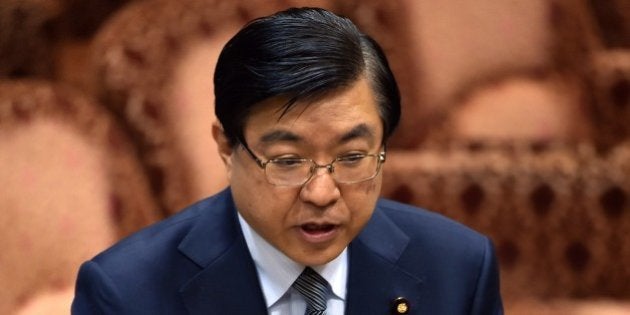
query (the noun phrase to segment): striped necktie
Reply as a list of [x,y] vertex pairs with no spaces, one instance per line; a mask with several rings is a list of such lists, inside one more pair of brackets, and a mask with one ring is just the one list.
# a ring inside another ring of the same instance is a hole
[[326,304],[328,293],[331,289],[327,281],[310,267],[306,267],[293,284],[292,287],[298,291],[304,298],[307,304],[305,315],[325,315]]

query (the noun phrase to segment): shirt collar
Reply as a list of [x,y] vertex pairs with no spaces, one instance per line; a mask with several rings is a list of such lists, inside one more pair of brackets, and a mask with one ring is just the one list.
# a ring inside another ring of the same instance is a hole
[[[243,218],[239,212],[238,216],[243,234],[250,253],[254,261],[268,308],[277,302],[289,289],[293,283],[301,273],[305,266],[297,263],[292,260],[270,244],[255,231],[251,227]],[[328,281],[336,298],[345,300],[346,292],[347,270],[347,247],[340,255],[330,262],[324,265],[311,267]]]

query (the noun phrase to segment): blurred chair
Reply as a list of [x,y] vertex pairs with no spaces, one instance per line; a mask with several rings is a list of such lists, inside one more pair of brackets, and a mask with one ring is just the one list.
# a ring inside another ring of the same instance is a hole
[[[40,81],[0,81],[0,176],[3,186],[0,192],[0,235],[3,243],[0,258],[0,314],[5,314],[48,306],[51,314],[67,314],[79,265],[120,238],[156,220],[156,204],[151,195],[148,184],[137,159],[135,149],[108,112],[78,92],[63,86]],[[51,310],[66,307],[64,312],[56,313]]]
[[[630,244],[627,240],[630,227],[630,143],[622,144],[606,156],[599,155],[595,147],[589,142],[572,145],[552,143],[486,141],[469,143],[462,142],[414,151],[390,151],[384,173],[383,194],[388,197],[421,206],[444,214],[490,236],[497,247],[502,279],[502,288],[508,314],[534,307],[562,307],[562,314],[579,314],[576,307],[603,299],[622,302],[630,300]],[[630,311],[626,304],[625,311]]]
[[96,34],[92,49],[93,60],[92,69],[94,94],[117,115],[132,135],[144,168],[149,177],[153,193],[157,196],[163,217],[180,210],[188,204],[217,192],[228,184],[223,163],[220,159],[211,132],[211,124],[215,121],[212,78],[216,60],[229,34],[251,17],[247,15],[247,2],[209,1],[176,1],[159,0],[155,1],[138,1],[130,4],[119,11]]
[[[459,81],[451,85],[428,128],[428,136],[412,150],[390,149],[384,171],[383,196],[424,207],[455,219],[491,237],[495,243],[499,258],[503,292],[507,314],[630,314],[630,244],[626,240],[630,227],[630,170],[628,53],[626,49],[605,50],[593,26],[586,1],[544,1],[541,12],[546,20],[532,19],[535,28],[544,25],[537,43],[549,51],[535,65],[533,56],[526,60],[511,60],[516,63],[488,70],[488,66],[499,61],[490,59],[452,80]],[[460,26],[455,32],[466,33],[468,29]],[[541,2],[528,3],[528,10]],[[456,65],[446,70],[456,72]]]
[[453,103],[440,124],[436,123],[426,143],[465,142],[522,141],[536,143],[575,143],[593,140],[592,130],[594,122],[588,115],[589,103],[580,81],[550,70],[544,72],[529,72],[500,75],[487,81],[477,82],[464,91]]

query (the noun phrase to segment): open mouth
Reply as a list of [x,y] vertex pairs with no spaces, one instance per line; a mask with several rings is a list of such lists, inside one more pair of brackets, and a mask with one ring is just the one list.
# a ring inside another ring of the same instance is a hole
[[338,234],[339,226],[334,224],[322,224],[308,223],[306,224],[300,225],[300,229],[303,240],[309,243],[316,244],[324,244],[329,242],[335,239]]
[[301,226],[302,230],[307,233],[312,234],[319,234],[331,232],[335,227],[335,225],[331,224],[314,224],[310,223],[312,224],[305,224]]

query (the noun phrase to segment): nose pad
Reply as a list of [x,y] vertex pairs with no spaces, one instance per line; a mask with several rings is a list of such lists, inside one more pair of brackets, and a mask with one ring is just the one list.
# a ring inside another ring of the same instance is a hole
[[[334,180],[333,174],[334,172],[334,167],[332,164],[322,165],[315,164],[311,167],[310,176],[308,179],[303,185],[306,185],[314,179],[319,176],[327,174]],[[322,174],[318,173],[319,169],[325,169],[326,173]]]
[[317,176],[317,171],[320,169],[325,169],[328,174],[332,177],[333,171],[334,173],[334,168],[333,164],[329,164],[325,165],[317,165],[313,167],[313,172],[312,170],[314,176]]

